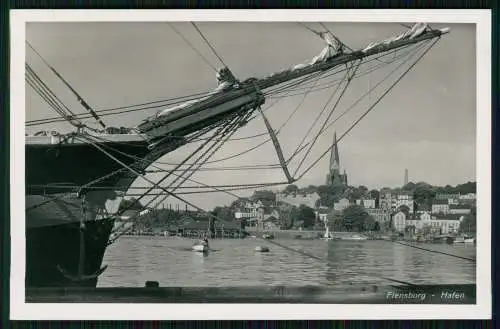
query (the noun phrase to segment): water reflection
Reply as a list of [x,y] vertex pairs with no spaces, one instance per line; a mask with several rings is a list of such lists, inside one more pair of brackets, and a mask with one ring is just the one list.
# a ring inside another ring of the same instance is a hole
[[[193,241],[181,239],[170,239],[162,237],[123,237],[107,250],[104,261],[109,266],[100,279],[98,286],[143,286],[146,280],[158,281],[162,286],[255,286],[283,284],[300,286],[313,285],[346,286],[360,284],[387,285],[391,283],[379,277],[387,277],[414,283],[466,283],[475,282],[475,264],[467,261],[411,248],[385,241],[315,241],[281,240],[276,241],[290,247],[320,257],[323,261],[289,251],[261,240],[217,240],[210,244],[214,251],[206,254],[190,251]],[[475,247],[454,245],[424,245],[427,248],[467,257],[475,258]],[[270,253],[254,252],[255,247],[263,245],[270,247]]]

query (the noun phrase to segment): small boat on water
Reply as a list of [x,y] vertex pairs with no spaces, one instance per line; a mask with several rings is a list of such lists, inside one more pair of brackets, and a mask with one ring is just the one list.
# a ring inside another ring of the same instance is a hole
[[325,224],[325,231],[324,235],[319,239],[327,241],[334,240],[334,239],[331,235],[329,231],[329,228],[326,221]]
[[349,241],[364,241],[368,240],[368,237],[364,236],[365,235],[355,234],[351,234],[353,235],[349,235],[340,237],[340,240]]
[[259,252],[268,252],[271,250],[268,247],[264,246],[257,246],[254,250],[254,251]]
[[199,241],[194,245],[192,246],[192,250],[196,252],[208,252],[209,250],[208,238],[207,240],[206,238],[204,239]]
[[472,236],[464,236],[464,243],[465,243],[469,244],[476,243],[476,241],[474,237]]
[[462,236],[457,236],[454,241],[454,243],[466,243],[468,244],[475,243],[475,238],[471,235],[460,235]]

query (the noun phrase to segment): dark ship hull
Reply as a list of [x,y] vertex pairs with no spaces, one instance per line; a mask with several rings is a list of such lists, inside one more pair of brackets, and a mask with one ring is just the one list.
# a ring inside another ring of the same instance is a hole
[[[114,217],[98,211],[92,208],[104,208],[103,202],[114,199],[118,204],[121,198],[115,195],[127,187],[134,177],[127,178],[125,173],[114,175],[91,186],[102,190],[86,192],[86,198],[77,194],[72,186],[81,186],[117,170],[123,168],[117,163],[90,144],[81,143],[64,145],[38,144],[27,144],[25,149],[26,165],[26,287],[88,286],[96,287],[98,276],[103,272],[102,261],[114,223]],[[124,156],[123,152],[138,157],[144,157],[149,151],[145,142],[105,143],[114,150],[113,155],[129,165],[135,162],[134,158]]]
[[[85,278],[72,278],[71,274],[77,274],[79,270],[80,236],[80,223],[73,222],[54,226],[44,226],[27,230],[26,239],[26,287],[85,286],[95,287],[97,285],[98,275],[91,275]],[[110,234],[113,227],[114,219],[109,218],[86,223],[83,234],[84,242],[85,256],[82,269],[85,274],[96,274],[100,272],[104,255]]]

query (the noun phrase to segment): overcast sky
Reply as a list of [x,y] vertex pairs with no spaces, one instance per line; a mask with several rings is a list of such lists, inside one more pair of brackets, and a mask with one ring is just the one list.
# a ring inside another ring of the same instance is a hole
[[[475,179],[475,134],[476,114],[475,26],[471,24],[447,24],[451,29],[379,104],[339,144],[341,168],[346,170],[350,185],[364,185],[370,188],[402,186],[405,171],[408,167],[410,181],[424,181],[437,185],[454,185]],[[215,72],[165,23],[28,23],[27,39],[62,76],[96,109],[123,106],[208,91],[216,87]],[[251,76],[260,77],[306,61],[319,53],[324,46],[324,42],[298,23],[198,23],[199,27],[237,77],[242,80]],[[309,94],[300,108],[278,136],[286,158],[290,156],[324,105],[333,90],[329,88]],[[399,24],[377,23],[326,23],[327,27],[350,47],[356,49],[399,33],[406,29]],[[282,170],[254,171],[225,171],[196,173],[192,178],[207,184],[239,184],[284,181]],[[385,89],[374,92],[340,120],[320,138],[303,165],[302,170],[321,155],[331,142],[334,130],[340,135],[372,104]],[[397,66],[400,61],[355,79],[334,113],[333,119]],[[69,92],[27,47],[26,60],[55,93],[76,112],[84,112]],[[206,165],[212,167],[278,163],[272,142],[255,150],[233,160]],[[274,128],[278,128],[303,98],[302,94],[292,97],[266,100],[264,108],[280,100],[265,112]],[[56,114],[28,86],[26,98],[27,120],[52,117]],[[187,23],[174,23],[175,27],[216,67],[222,67],[193,27]],[[219,159],[240,152],[265,140],[267,135],[253,139],[229,142],[212,159]],[[327,156],[297,184],[301,186],[324,184],[328,165]],[[110,125],[134,126],[152,112],[139,112],[102,119]],[[188,199],[205,208],[212,208],[217,204],[230,202],[233,198],[223,193],[213,193]],[[236,133],[234,137],[250,136],[267,131],[260,118],[253,121]],[[179,162],[194,146],[185,147],[162,158],[164,162]],[[28,132],[47,130],[71,131],[70,125],[64,123],[40,127],[29,127]],[[318,23],[307,23],[312,29],[321,30]],[[291,164],[291,172],[299,165],[296,161]],[[359,74],[368,69],[361,65]],[[393,58],[389,56],[383,61],[389,63]],[[244,191],[238,195],[252,194]],[[444,27],[436,23],[433,27]]]

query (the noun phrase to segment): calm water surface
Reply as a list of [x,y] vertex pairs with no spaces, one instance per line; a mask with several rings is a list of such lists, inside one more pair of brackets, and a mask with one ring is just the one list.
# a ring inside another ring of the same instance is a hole
[[[289,251],[259,239],[227,240],[210,240],[210,247],[216,250],[206,255],[189,250],[195,240],[176,238],[123,236],[107,249],[103,263],[109,267],[100,278],[98,287],[125,287],[144,286],[145,281],[150,280],[158,281],[161,286],[252,286],[275,285],[300,286],[309,285],[343,287],[355,284],[375,284],[380,286],[392,284],[380,276],[421,284],[475,283],[475,263],[441,254],[432,253],[385,241],[365,241],[361,242],[341,241],[327,241],[275,240],[281,244],[320,257],[323,261]],[[476,250],[475,246],[461,244],[451,245],[427,244],[419,246],[452,254],[475,259]],[[254,253],[254,247],[265,245],[271,249],[269,253]]]

